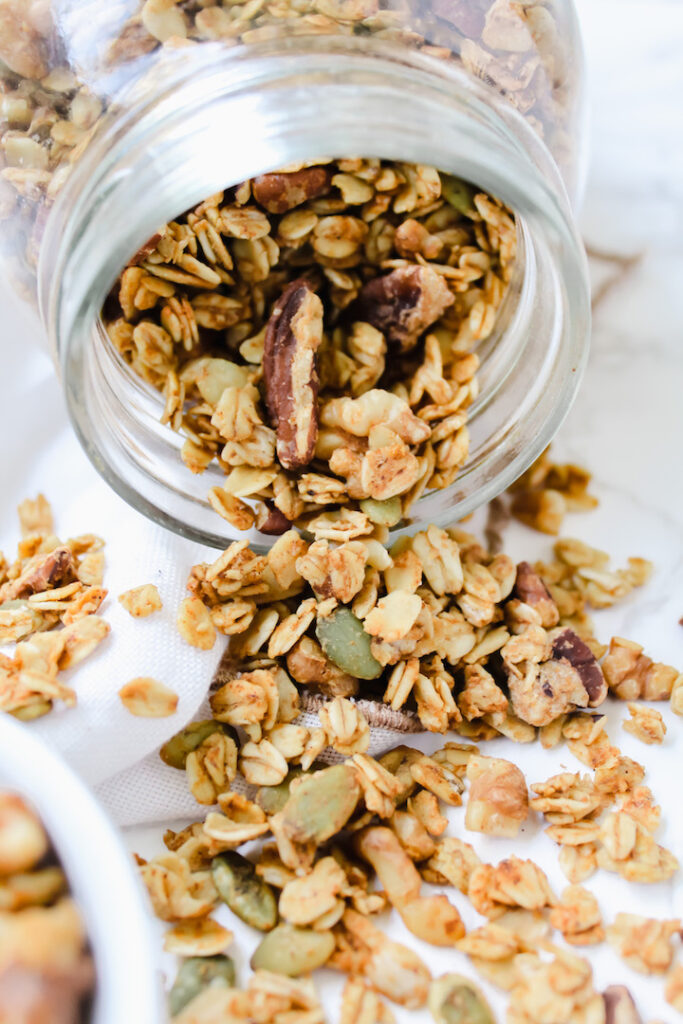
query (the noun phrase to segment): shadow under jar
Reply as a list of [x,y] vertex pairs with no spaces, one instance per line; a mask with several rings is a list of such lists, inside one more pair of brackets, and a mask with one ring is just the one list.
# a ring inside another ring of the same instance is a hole
[[[219,516],[206,497],[224,490],[235,465],[215,460],[200,474],[193,474],[180,456],[187,438],[161,421],[165,400],[152,373],[144,380],[110,341],[122,271],[132,260],[153,276],[163,262],[153,247],[169,223],[188,225],[183,215],[221,191],[218,208],[255,207],[255,191],[244,184],[276,170],[320,164],[329,175],[371,180],[373,171],[400,171],[387,213],[394,226],[409,220],[422,228],[446,209],[445,231],[487,232],[498,214],[513,217],[516,257],[508,266],[495,320],[480,337],[463,322],[449,325],[459,357],[473,350],[479,364],[467,411],[468,452],[453,479],[424,491],[390,528],[390,540],[430,522],[444,525],[466,515],[509,485],[546,447],[572,403],[587,353],[590,313],[585,259],[571,211],[581,189],[582,71],[580,39],[570,1],[436,0],[426,3],[373,0],[309,0],[217,5],[161,0],[113,3],[105,13],[93,0],[3,1],[0,16],[10,30],[21,22],[24,41],[14,54],[3,34],[3,153],[0,212],[13,219],[13,266],[31,287],[33,263],[42,316],[57,359],[74,426],[96,468],[125,499],[170,529],[218,547],[244,535],[252,545],[268,547],[274,537],[258,529],[274,505],[272,480],[255,517]],[[277,426],[260,378],[258,340],[280,295],[266,293],[246,324],[202,333],[192,357],[217,356],[255,369],[259,413],[269,430]],[[373,320],[358,304],[370,270],[358,263],[322,259],[312,288],[323,297],[325,344],[352,321]],[[461,262],[455,245],[433,257],[415,250],[407,264],[437,272],[453,293]],[[212,289],[228,298],[242,282],[239,241],[229,226],[220,234],[233,266]],[[389,338],[386,334],[386,374],[373,385],[405,396],[411,378],[391,379],[406,361]],[[329,300],[336,282],[328,270],[358,280],[361,294],[341,309]],[[426,322],[408,362],[413,376],[427,362],[430,327],[447,350],[444,332]],[[307,263],[301,253],[288,263],[281,245],[271,269],[285,287]],[[349,182],[335,183],[318,200],[320,217],[333,216]],[[407,263],[396,242],[374,269],[380,278]],[[321,474],[321,464],[286,467],[282,480],[297,493],[302,474]],[[161,324],[162,294],[153,308],[133,311],[132,328],[142,320]],[[307,488],[301,524],[338,506],[310,503]],[[186,410],[200,404],[189,372]],[[364,499],[355,498],[340,505],[340,520]],[[251,338],[256,356],[252,363],[239,350]],[[344,211],[362,221],[365,203]],[[471,287],[486,295],[486,274]],[[174,297],[183,300],[183,285],[172,282]],[[237,497],[250,505],[252,495],[243,487]],[[412,413],[431,401],[427,391]],[[419,202],[399,198],[413,189]],[[386,415],[374,426],[392,429]],[[373,442],[361,436],[361,455]]]

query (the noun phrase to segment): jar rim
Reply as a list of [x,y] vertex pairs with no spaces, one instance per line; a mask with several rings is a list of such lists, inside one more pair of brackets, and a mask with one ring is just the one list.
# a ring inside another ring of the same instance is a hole
[[[117,492],[151,518],[185,536],[222,548],[235,535],[206,504],[205,513],[160,476],[145,481],[145,461],[133,468],[119,440],[103,436],[95,397],[87,395],[95,325],[106,294],[128,259],[162,223],[228,185],[298,160],[350,153],[429,164],[472,181],[513,208],[525,240],[527,283],[532,263],[555,298],[545,311],[548,351],[536,345],[533,387],[522,397],[518,418],[491,430],[487,447],[467,463],[450,488],[422,496],[411,510],[411,524],[392,531],[392,538],[415,531],[422,524],[460,519],[510,485],[545,448],[571,406],[586,360],[590,313],[585,257],[559,171],[542,141],[507,101],[457,67],[429,55],[410,53],[392,41],[367,37],[299,36],[225,50],[219,45],[201,46],[202,56],[173,53],[119,97],[119,110],[109,116],[70,177],[48,220],[39,269],[41,310],[59,358],[71,419],[92,462]],[[534,296],[527,287],[526,312],[517,332],[534,329]],[[214,126],[228,123],[240,142],[238,154],[230,140]],[[256,546],[268,546],[273,540],[258,534]],[[358,117],[358,98],[362,88],[363,116]]]

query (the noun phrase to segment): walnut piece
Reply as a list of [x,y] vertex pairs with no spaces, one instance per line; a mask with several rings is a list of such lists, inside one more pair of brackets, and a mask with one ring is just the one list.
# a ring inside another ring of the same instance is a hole
[[294,470],[309,464],[314,455],[318,432],[318,402],[319,380],[316,363],[316,354],[322,340],[323,324],[323,305],[306,281],[298,280],[289,285],[275,305],[266,329],[263,359],[263,367],[267,406],[277,431],[277,452],[280,463],[287,469]]
[[522,823],[527,819],[529,806],[528,793],[524,775],[517,766],[503,759],[474,755],[468,760],[467,777],[471,782],[465,821],[466,828],[490,835],[509,837],[516,836]]
[[325,194],[331,189],[331,173],[325,166],[315,166],[288,173],[278,172],[260,175],[252,181],[252,191],[255,199],[269,212],[275,214],[283,214],[307,201]]
[[541,625],[545,628],[550,628],[558,624],[559,618],[559,612],[556,604],[540,576],[533,570],[528,562],[520,562],[517,567],[516,578],[514,588],[514,596],[525,604],[531,606],[539,616]]
[[393,345],[402,351],[407,351],[414,347],[422,333],[442,315],[447,308],[453,304],[454,298],[443,279],[436,271],[424,266],[400,267],[386,275],[374,278],[366,283],[350,309],[353,320],[369,323],[384,335],[389,345]]

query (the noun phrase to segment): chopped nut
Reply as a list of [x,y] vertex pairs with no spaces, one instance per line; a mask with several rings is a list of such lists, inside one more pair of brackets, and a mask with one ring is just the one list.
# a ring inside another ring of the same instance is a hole
[[322,340],[322,303],[304,280],[292,282],[273,309],[266,333],[263,361],[266,398],[271,416],[277,428],[277,450],[281,464],[287,469],[297,469],[308,464],[314,455],[318,429],[317,401],[319,384],[316,362],[316,352]]
[[366,322],[382,332],[388,342],[404,352],[413,348],[421,334],[438,319],[454,300],[443,278],[427,266],[412,266],[398,269],[382,277],[376,277],[365,285],[352,309],[354,319]]
[[523,773],[513,764],[505,760],[474,755],[468,760],[467,777],[471,783],[465,821],[466,828],[492,835],[514,837],[527,817],[529,804],[526,784]]

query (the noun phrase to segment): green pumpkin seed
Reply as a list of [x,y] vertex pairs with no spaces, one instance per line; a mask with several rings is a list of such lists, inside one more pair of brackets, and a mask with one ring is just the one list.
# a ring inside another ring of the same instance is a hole
[[459,178],[448,174],[441,174],[442,194],[448,203],[460,214],[470,217],[476,215],[476,209],[474,202],[475,191],[470,185]]
[[232,958],[220,954],[209,957],[194,957],[186,959],[181,965],[169,994],[169,1008],[171,1016],[175,1016],[207,987],[233,987],[235,980],[235,969]]
[[344,671],[358,678],[365,679],[374,679],[381,675],[383,667],[372,654],[370,636],[366,633],[360,620],[347,607],[340,607],[329,615],[318,619],[316,627],[317,638],[328,658]]
[[317,932],[311,929],[295,927],[289,924],[280,924],[263,939],[255,951],[251,959],[251,967],[255,970],[262,969],[292,977],[298,977],[324,965],[335,949],[335,940],[331,932]]
[[428,1006],[436,1024],[495,1024],[495,1018],[485,998],[468,977],[453,973],[445,975],[433,981],[430,987]]
[[353,768],[345,764],[338,764],[305,776],[298,784],[282,809],[282,825],[291,839],[298,843],[314,842],[318,845],[326,841],[342,829],[353,813],[360,797],[360,788]]
[[213,720],[204,720],[191,723],[168,740],[160,749],[159,756],[169,766],[178,769],[185,769],[188,754],[196,749],[211,735],[218,732],[234,736],[231,729],[223,723]]
[[283,782],[275,786],[262,786],[256,793],[254,798],[256,803],[269,817],[282,810],[289,799],[291,783],[303,773],[303,769],[296,767],[289,771]]
[[247,859],[235,851],[230,851],[213,858],[211,869],[213,880],[220,897],[239,918],[249,925],[261,931],[269,931],[276,926],[278,917],[277,900],[271,887],[256,875],[254,865]]
[[390,527],[397,525],[401,520],[403,515],[400,497],[396,496],[385,500],[378,500],[369,498],[361,500],[359,504],[361,509],[373,523]]

